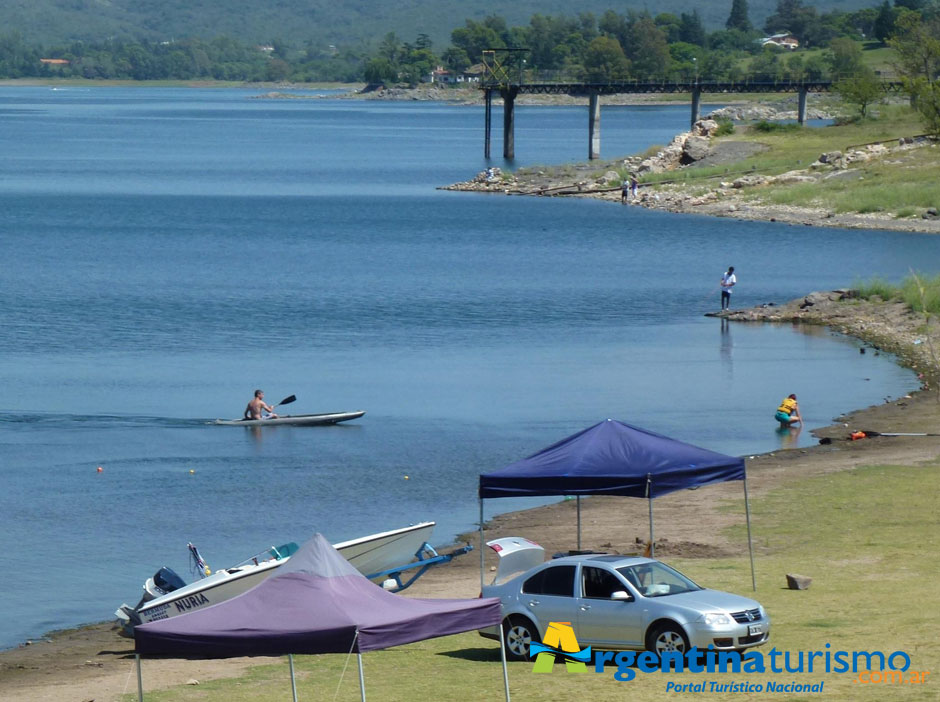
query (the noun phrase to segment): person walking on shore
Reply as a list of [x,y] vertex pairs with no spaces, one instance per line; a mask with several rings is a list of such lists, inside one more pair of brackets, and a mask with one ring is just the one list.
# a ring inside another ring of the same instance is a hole
[[791,394],[782,401],[775,414],[775,418],[780,424],[781,428],[789,427],[793,424],[799,423],[802,424],[799,408],[795,394]]
[[638,198],[638,180],[635,174],[631,174],[630,179],[630,186],[632,197],[634,200]]
[[731,290],[736,283],[736,278],[734,274],[734,268],[732,265],[722,276],[720,283],[721,291],[721,310],[730,309]]
[[622,183],[621,194],[621,204],[627,204],[629,192],[630,192],[630,181],[625,179]]

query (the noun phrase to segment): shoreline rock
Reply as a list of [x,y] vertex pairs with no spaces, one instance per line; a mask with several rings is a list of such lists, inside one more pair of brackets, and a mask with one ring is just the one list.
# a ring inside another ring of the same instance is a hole
[[[806,168],[770,176],[751,171],[724,174],[724,180],[698,180],[690,185],[674,181],[641,184],[638,197],[629,199],[628,204],[678,213],[707,215],[795,225],[933,233],[940,233],[940,218],[935,207],[927,209],[917,217],[899,218],[885,212],[837,213],[820,207],[768,204],[754,201],[752,194],[756,189],[769,185],[806,185],[834,178],[861,178],[857,165],[892,156],[914,148],[939,148],[934,140],[923,137],[914,139],[903,138],[891,147],[879,142],[845,151],[826,152]],[[590,197],[621,202],[620,183],[631,176],[676,171],[698,166],[732,165],[763,148],[758,143],[723,140],[711,145],[710,139],[718,125],[712,119],[698,121],[691,131],[681,133],[655,155],[539,168],[523,168],[513,173],[500,172],[498,178],[481,177],[484,172],[467,181],[439,187],[446,190],[500,193],[507,195],[572,196]]]
[[766,303],[755,307],[711,313],[706,315],[741,322],[748,322],[822,325],[842,334],[856,338],[866,343],[875,353],[886,352],[896,356],[900,365],[916,372],[921,382],[921,390],[940,387],[940,325],[933,316],[927,317],[913,311],[905,302],[861,300],[856,291],[848,289],[815,292],[783,304]]

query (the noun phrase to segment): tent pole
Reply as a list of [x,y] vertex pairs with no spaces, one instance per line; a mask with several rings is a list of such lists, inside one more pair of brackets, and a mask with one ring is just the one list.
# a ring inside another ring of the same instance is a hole
[[141,663],[141,659],[139,654],[135,654],[137,671],[138,693],[138,698],[139,702],[143,702],[143,691],[142,682]]
[[754,564],[750,514],[746,472],[745,473],[743,482],[744,484],[744,491],[746,514],[746,518],[748,537],[748,544],[751,570],[752,580],[752,588],[756,593],[756,580]]
[[581,511],[581,498],[579,494],[576,498],[577,502],[577,549],[580,550],[582,549]]
[[[501,658],[503,673],[505,697],[506,702],[510,702],[510,692],[509,688],[507,664],[504,642],[502,636],[499,638],[499,645],[501,654]],[[499,624],[500,633],[503,625]]]
[[647,477],[646,496],[648,500],[649,522],[649,530],[650,556],[655,557],[654,527],[653,518],[653,503],[651,493],[651,474],[648,473]]
[[479,548],[480,558],[480,583],[481,593],[484,586],[484,570],[485,566],[484,553],[484,516],[483,499],[479,497],[479,526],[480,544]]
[[292,654],[288,654],[290,672],[291,686],[292,690],[293,702],[298,702],[295,678],[294,660]]
[[357,652],[359,677],[361,694],[361,702],[366,702],[366,698],[364,684],[364,678],[362,662],[362,657],[361,652]]

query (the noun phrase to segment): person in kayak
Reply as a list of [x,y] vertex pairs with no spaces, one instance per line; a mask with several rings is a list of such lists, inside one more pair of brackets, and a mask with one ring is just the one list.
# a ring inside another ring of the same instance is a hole
[[802,423],[796,396],[795,394],[791,394],[782,401],[775,414],[775,419],[780,423],[781,427],[788,427],[793,424],[798,423]]
[[256,420],[260,419],[277,418],[277,414],[274,412],[274,408],[264,402],[264,392],[258,389],[254,391],[254,397],[248,404],[245,410],[243,418]]

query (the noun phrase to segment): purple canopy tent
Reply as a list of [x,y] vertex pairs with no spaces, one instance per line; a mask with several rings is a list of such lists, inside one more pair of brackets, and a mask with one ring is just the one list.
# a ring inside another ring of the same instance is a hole
[[[500,601],[495,598],[462,600],[404,598],[377,587],[349,564],[321,534],[316,535],[299,549],[277,573],[242,595],[199,611],[135,627],[139,695],[141,699],[140,655],[200,656],[223,657],[288,654],[290,660],[292,689],[297,701],[293,670],[293,654],[358,653],[362,701],[365,697],[361,653],[500,624]],[[510,700],[504,652],[503,667],[506,700]]]
[[607,419],[506,467],[479,477],[481,560],[481,588],[483,583],[483,499],[490,498],[533,496],[571,495],[578,497],[578,549],[581,545],[580,495],[612,495],[647,498],[649,506],[650,544],[654,542],[652,502],[654,498],[679,490],[733,480],[743,480],[752,580],[752,587],[756,590],[745,463],[742,458],[729,456],[698,447],[615,420]]

